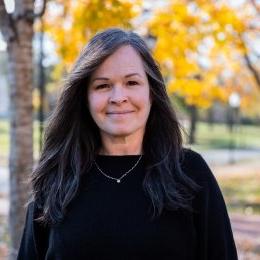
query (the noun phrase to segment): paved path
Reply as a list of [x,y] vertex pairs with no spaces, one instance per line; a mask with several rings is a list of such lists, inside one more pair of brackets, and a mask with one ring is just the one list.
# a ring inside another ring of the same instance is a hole
[[231,216],[231,220],[234,237],[236,244],[238,250],[239,260],[260,260],[260,216],[252,216],[238,215],[234,214],[232,215]]
[[234,150],[223,149],[219,149],[217,150],[199,151],[200,153],[208,163],[211,166],[227,165],[231,163],[244,162],[250,160],[260,159],[260,149],[251,149],[245,150],[240,149]]
[[257,215],[249,216],[236,214],[232,214],[234,215],[231,215],[232,227],[234,231],[235,232],[239,235],[243,235],[243,237],[249,237],[253,239],[260,244],[260,216],[255,216]]

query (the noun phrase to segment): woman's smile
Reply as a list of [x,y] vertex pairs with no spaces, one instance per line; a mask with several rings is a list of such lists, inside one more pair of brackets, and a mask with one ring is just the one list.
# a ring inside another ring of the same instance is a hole
[[128,115],[134,113],[134,111],[113,111],[105,113],[109,116],[123,116]]
[[107,114],[124,114],[131,113],[134,111],[110,111],[112,112],[107,112]]
[[114,121],[114,123],[119,122],[124,122],[126,124],[130,123],[131,118],[134,114],[134,111],[121,111],[117,112],[112,112],[106,113],[107,117],[110,119]]

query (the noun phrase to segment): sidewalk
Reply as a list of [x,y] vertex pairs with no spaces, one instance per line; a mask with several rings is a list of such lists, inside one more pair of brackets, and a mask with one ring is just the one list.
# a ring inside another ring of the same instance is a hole
[[211,167],[220,166],[229,166],[230,162],[232,162],[236,164],[242,162],[252,161],[256,160],[260,160],[260,149],[237,149],[233,150],[225,149],[216,149],[212,150],[208,150],[204,151],[204,150],[199,151],[199,152]]
[[260,260],[260,216],[250,216],[234,214],[231,217],[232,230],[233,230],[234,237],[238,251],[239,257],[240,260]]

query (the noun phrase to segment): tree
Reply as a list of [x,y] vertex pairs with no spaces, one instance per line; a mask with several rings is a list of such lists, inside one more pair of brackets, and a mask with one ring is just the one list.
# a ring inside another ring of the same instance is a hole
[[15,0],[15,10],[11,13],[6,12],[4,1],[0,0],[0,29],[7,44],[8,62],[8,72],[10,92],[10,145],[9,160],[10,182],[10,207],[9,212],[10,248],[10,259],[16,259],[17,252],[22,234],[22,229],[24,224],[25,214],[25,210],[24,206],[28,199],[28,193],[29,189],[27,181],[33,165],[32,124],[33,120],[32,101],[32,72],[33,68],[32,63],[32,41],[34,33],[33,25],[35,18],[42,16],[45,9],[46,4],[45,0],[39,13],[34,13],[34,0],[19,1]]
[[244,57],[248,57],[248,51],[241,37],[248,30],[248,26],[252,13],[249,12],[241,13],[228,5],[226,1],[215,1],[195,0],[191,1],[183,0],[179,1],[171,0],[166,8],[155,13],[154,17],[149,24],[149,31],[157,39],[154,50],[155,56],[160,63],[164,73],[168,80],[168,91],[184,97],[187,104],[191,109],[191,126],[190,141],[192,144],[195,129],[197,112],[195,111],[197,107],[208,108],[217,100],[223,102],[227,102],[229,97],[234,91],[239,92],[243,104],[250,99],[254,101],[255,84],[243,86],[238,78],[245,78],[244,71],[245,70]]
[[[65,1],[61,0],[59,1],[52,1],[50,7],[46,12],[46,17],[49,18],[45,20],[46,26],[46,32],[54,41],[56,45],[56,51],[61,60],[60,64],[67,72],[83,47],[88,41],[97,31],[111,27],[118,27],[131,28],[131,21],[140,11],[141,0],[112,0],[76,1],[69,0]],[[58,11],[52,14],[52,10],[55,6]]]

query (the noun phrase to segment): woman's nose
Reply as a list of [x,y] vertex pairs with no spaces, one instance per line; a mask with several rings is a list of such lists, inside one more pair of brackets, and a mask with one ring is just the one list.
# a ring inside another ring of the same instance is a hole
[[123,103],[127,101],[127,97],[126,92],[122,86],[114,86],[112,89],[109,101],[110,101],[110,103],[118,104]]

